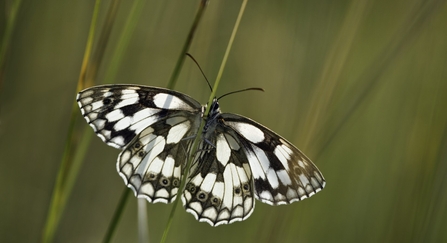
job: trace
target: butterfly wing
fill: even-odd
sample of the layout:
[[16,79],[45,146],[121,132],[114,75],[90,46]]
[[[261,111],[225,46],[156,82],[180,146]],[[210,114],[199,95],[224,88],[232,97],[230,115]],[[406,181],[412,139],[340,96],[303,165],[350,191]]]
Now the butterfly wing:
[[145,198],[150,202],[162,202],[167,203],[172,201],[176,195],[189,148],[193,139],[187,139],[194,136],[197,132],[201,117],[201,105],[193,99],[181,93],[165,89],[159,88],[135,85],[104,85],[89,88],[80,92],[77,98],[82,114],[98,136],[107,144],[116,148],[123,149],[118,158],[117,169],[120,175],[124,180],[126,185],[134,191],[136,196]]
[[228,224],[237,221],[241,221],[249,217],[254,208],[254,197],[252,180],[252,176],[246,156],[243,150],[237,141],[237,134],[230,130],[226,130],[221,126],[217,126],[211,136],[203,138],[191,168],[187,184],[182,196],[183,204],[187,211],[193,214],[197,220],[208,223],[213,226],[217,226],[223,224]]
[[135,85],[101,85],[86,89],[78,93],[77,100],[79,106],[82,114],[94,131],[104,142],[113,147],[120,149],[124,148],[134,137],[144,129],[166,116],[168,112],[174,112],[178,111],[188,113],[188,117],[194,117],[200,114],[201,106],[198,102],[188,96],[181,93],[166,89],[154,87]]
[[[207,222],[213,226],[244,220],[254,211],[254,198],[272,205],[286,204],[301,200],[313,195],[325,186],[325,181],[320,171],[306,156],[289,142],[267,128],[245,117],[227,113],[222,114],[216,109],[216,116],[207,122],[208,130],[203,136],[188,176],[188,182],[182,196],[182,200],[186,210],[194,215],[198,220]],[[136,196],[145,198],[151,202],[172,202],[177,194],[189,152],[201,120],[202,108],[198,102],[186,95],[166,89],[134,85],[104,85],[94,87],[81,91],[77,98],[82,114],[98,136],[109,145],[123,150],[118,157],[117,170],[127,185],[135,192]]]
[[227,113],[222,113],[220,122],[226,129],[235,131],[238,135],[236,139],[240,144],[244,151],[250,166],[254,181],[255,198],[263,202],[272,205],[280,205],[302,200],[311,196],[323,189],[325,185],[325,180],[323,176],[316,166],[301,151],[288,141],[264,126],[248,118],[238,115]]
[[320,171],[304,154],[289,142],[269,129],[250,119],[234,114],[224,113],[208,123],[210,132],[202,135],[202,141],[193,163],[186,188],[182,196],[183,203],[186,210],[194,215],[197,220],[216,226],[244,220],[250,216],[254,208],[254,198],[271,205],[287,204],[304,199],[313,195],[325,186],[325,181]]

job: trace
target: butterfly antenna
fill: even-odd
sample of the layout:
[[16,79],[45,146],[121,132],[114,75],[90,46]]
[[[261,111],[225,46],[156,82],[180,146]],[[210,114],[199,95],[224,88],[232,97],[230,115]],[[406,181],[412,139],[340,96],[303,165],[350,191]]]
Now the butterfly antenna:
[[263,91],[264,93],[264,89],[256,87],[251,87],[253,88],[248,88],[240,90],[230,92],[223,95],[216,99],[218,100],[228,95],[236,93],[248,91],[252,90]]
[[198,63],[192,55],[188,53],[185,54],[192,59],[194,61],[201,72],[207,83],[212,93],[212,88],[206,76]]

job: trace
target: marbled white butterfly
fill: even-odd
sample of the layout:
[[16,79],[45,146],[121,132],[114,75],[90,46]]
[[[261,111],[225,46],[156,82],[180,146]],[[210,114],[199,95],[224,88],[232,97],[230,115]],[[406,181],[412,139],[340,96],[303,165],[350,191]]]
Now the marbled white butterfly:
[[122,150],[117,160],[117,170],[127,186],[132,189],[137,197],[144,198],[153,203],[159,202],[168,203],[173,202],[179,190],[180,182],[185,170],[187,159],[202,119],[205,123],[198,149],[194,157],[181,198],[186,211],[194,215],[196,219],[214,226],[245,220],[253,211],[256,198],[262,202],[272,205],[287,204],[310,197],[325,187],[325,180],[319,170],[302,152],[289,142],[269,129],[250,119],[239,115],[220,112],[218,100],[214,99],[208,116],[204,117],[205,106],[185,94],[162,88],[133,85],[102,85],[83,90],[76,97],[83,116],[98,136],[108,145]]

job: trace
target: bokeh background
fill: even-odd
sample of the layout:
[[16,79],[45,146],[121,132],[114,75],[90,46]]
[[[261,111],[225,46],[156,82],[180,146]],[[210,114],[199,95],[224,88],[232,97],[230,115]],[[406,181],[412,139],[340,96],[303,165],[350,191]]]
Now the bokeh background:
[[[327,180],[326,189],[311,198],[291,205],[274,207],[257,202],[253,215],[245,221],[214,228],[205,223],[200,223],[178,206],[167,242],[447,242],[447,4],[440,0],[278,1],[250,0],[247,6],[217,94],[249,87],[263,87],[265,92],[248,92],[224,98],[221,102],[222,111],[243,114],[267,126],[287,138],[313,159]],[[58,172],[66,144],[71,112],[95,1],[87,0],[69,1],[42,0],[21,2],[4,59],[0,78],[0,242],[40,242]],[[172,72],[197,10],[199,1],[161,1],[147,0],[141,9],[141,15],[118,67],[114,67],[111,82],[140,84],[165,87]],[[90,143],[53,242],[101,242],[125,186],[114,168],[119,151],[106,145],[95,136]],[[205,12],[189,52],[197,59],[211,83],[215,78],[240,7],[241,1],[212,0]],[[187,58],[175,88],[205,103],[210,93],[205,81],[194,63]],[[121,1],[96,82],[103,83],[111,67],[110,61],[134,1]],[[130,197],[112,242],[138,242],[137,199]],[[150,242],[159,242],[169,216],[171,205],[149,204],[147,210]],[[17,1],[0,1],[1,33],[4,41],[11,8]],[[98,17],[98,37],[110,2],[103,0]],[[79,126],[89,129],[78,112]]]

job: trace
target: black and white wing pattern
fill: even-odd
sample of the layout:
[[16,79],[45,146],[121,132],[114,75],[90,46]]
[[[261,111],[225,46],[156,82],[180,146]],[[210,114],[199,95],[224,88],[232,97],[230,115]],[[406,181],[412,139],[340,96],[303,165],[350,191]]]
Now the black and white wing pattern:
[[265,203],[272,205],[278,205],[287,204],[305,199],[313,195],[323,189],[326,183],[324,177],[315,165],[299,149],[282,137],[258,123],[248,118],[233,114],[228,113],[224,113],[219,120],[220,126],[223,126],[225,130],[232,130],[238,134],[237,138],[243,149],[250,166],[254,179],[253,183],[255,198]]
[[122,150],[118,158],[117,167],[118,172],[123,179],[126,185],[132,189],[137,197],[145,198],[150,202],[160,202],[167,203],[172,202],[176,196],[190,147],[193,139],[184,139],[196,135],[201,119],[201,112],[202,106],[198,102],[183,94],[166,89],[134,85],[105,85],[94,87],[81,91],[76,98],[81,110],[82,114],[98,136],[106,143],[111,146]]
[[208,223],[213,226],[217,226],[223,224],[228,224],[237,221],[241,221],[249,217],[254,208],[253,177],[243,146],[238,141],[238,135],[231,130],[223,130],[223,126],[217,126],[212,135],[207,137],[205,132],[204,135],[205,139],[202,140],[191,168],[191,172],[188,179],[188,182],[182,196],[183,203],[187,211],[193,214],[197,220]]
[[[187,182],[181,196],[185,209],[194,215],[196,219],[214,226],[245,220],[253,211],[256,199],[271,205],[287,204],[310,197],[325,187],[325,180],[318,168],[299,150],[288,141],[269,129],[248,118],[230,113],[221,113],[217,99],[213,101],[208,115],[204,117],[205,106],[201,106],[197,101],[182,93],[160,88],[135,85],[104,85],[89,88],[80,92],[77,98],[83,116],[101,139],[109,145],[122,150],[118,158],[117,169],[125,184],[132,189],[137,197],[145,198],[150,202],[171,203],[179,191],[180,182],[185,175]],[[192,152],[192,142],[196,136],[200,136],[200,143],[188,174],[184,175],[188,157]],[[197,132],[203,118],[204,128],[201,134]]]
[[215,99],[208,116],[202,136],[202,142],[191,169],[188,183],[182,197],[185,208],[199,220],[214,226],[245,220],[254,211],[254,198],[271,205],[280,205],[302,200],[311,196],[323,189],[325,185],[325,180],[318,168],[299,150],[288,141],[264,126],[248,118],[239,115],[227,113],[220,113],[219,105]]

